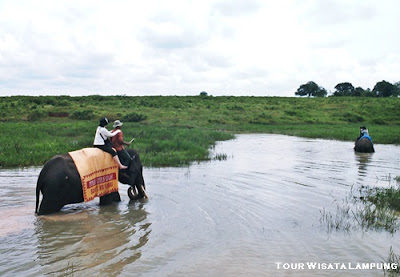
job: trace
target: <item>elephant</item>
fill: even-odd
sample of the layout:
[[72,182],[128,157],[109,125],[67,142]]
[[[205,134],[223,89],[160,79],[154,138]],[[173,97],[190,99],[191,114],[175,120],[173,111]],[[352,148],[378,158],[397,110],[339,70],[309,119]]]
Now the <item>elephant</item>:
[[[39,215],[44,215],[60,211],[64,205],[83,202],[84,199],[81,179],[72,157],[67,154],[55,156],[47,162],[46,162],[39,175],[36,188],[36,206],[35,213]],[[129,185],[128,192],[128,196],[133,200],[144,198],[148,198],[145,189],[145,184],[143,176],[143,167],[138,152],[132,149],[126,149],[127,153],[132,157],[125,174],[119,174],[119,182]],[[100,197],[100,205],[105,205],[121,201],[118,191]],[[39,208],[39,202],[40,192],[43,196]]]
[[375,152],[374,147],[372,141],[369,137],[363,136],[355,142],[355,145],[354,150],[357,152],[367,153],[371,153]]

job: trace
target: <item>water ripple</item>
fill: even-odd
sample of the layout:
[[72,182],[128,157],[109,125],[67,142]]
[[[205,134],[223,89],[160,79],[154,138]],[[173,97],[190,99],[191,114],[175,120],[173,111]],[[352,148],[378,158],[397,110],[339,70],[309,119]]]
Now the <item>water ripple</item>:
[[[392,178],[400,175],[400,147],[388,145],[377,145],[373,154],[357,154],[353,152],[352,143],[272,135],[238,135],[235,140],[218,143],[212,151],[225,154],[230,158],[226,160],[196,163],[188,167],[176,168],[145,168],[144,173],[150,200],[130,202],[126,194],[126,186],[120,186],[122,202],[117,205],[102,207],[98,205],[98,200],[67,206],[59,214],[43,217],[33,216],[35,201],[35,187],[40,168],[32,168],[11,170],[1,169],[0,174],[0,276],[70,275],[83,276],[265,276],[287,275],[294,272],[277,271],[275,262],[381,262],[383,257],[388,256],[390,245],[399,252],[400,244],[398,239],[382,232],[327,233],[321,225],[321,210],[335,211],[336,205],[345,199],[353,186],[367,185],[374,186],[389,186]],[[361,272],[351,271],[296,271],[296,276],[358,276]],[[363,276],[375,276],[382,273],[375,271],[364,271]]]

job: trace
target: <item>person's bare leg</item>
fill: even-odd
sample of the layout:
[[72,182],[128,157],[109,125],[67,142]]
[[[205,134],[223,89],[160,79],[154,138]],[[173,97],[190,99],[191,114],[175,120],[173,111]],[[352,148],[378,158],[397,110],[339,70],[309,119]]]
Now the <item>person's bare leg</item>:
[[121,169],[127,169],[127,166],[121,164],[120,160],[119,159],[118,155],[117,155],[113,157],[114,161],[118,164],[120,170]]

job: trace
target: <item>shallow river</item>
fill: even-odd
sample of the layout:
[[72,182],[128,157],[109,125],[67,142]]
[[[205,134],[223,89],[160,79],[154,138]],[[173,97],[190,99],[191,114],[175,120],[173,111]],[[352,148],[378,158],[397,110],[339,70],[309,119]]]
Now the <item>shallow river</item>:
[[372,276],[383,276],[382,269],[360,269],[356,266],[369,266],[387,261],[391,247],[396,254],[400,254],[399,230],[393,234],[383,230],[361,228],[354,220],[347,228],[331,229],[323,217],[330,214],[335,219],[339,205],[346,205],[351,191],[356,191],[361,185],[386,187],[398,185],[393,177],[400,176],[400,147],[391,145],[376,145],[374,154],[354,154],[353,143],[275,135],[238,135],[234,140],[218,143],[211,152],[215,158],[226,154],[226,159],[194,164],[188,167],[174,168],[144,168],[144,175],[150,200],[130,202],[126,192],[127,186],[120,185],[121,203],[101,208],[97,199],[91,202],[67,206],[57,215],[38,217],[34,215],[36,181],[41,168],[13,169],[0,169],[0,276]]

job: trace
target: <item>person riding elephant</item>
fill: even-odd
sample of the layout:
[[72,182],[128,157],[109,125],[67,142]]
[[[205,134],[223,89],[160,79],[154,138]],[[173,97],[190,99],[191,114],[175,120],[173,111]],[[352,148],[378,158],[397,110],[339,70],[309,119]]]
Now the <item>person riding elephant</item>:
[[113,133],[109,132],[105,127],[108,123],[108,119],[104,117],[100,119],[100,121],[99,125],[96,130],[95,138],[94,139],[93,146],[98,148],[112,155],[112,156],[114,160],[118,165],[120,169],[127,169],[127,166],[126,166],[121,163],[116,151],[112,148],[112,145],[108,138],[114,137],[114,136],[118,135],[118,131]]
[[360,126],[360,132],[359,137],[355,140],[357,141],[364,136],[369,137],[369,133],[367,128],[365,127],[367,126]]
[[125,149],[125,145],[129,146],[132,143],[124,141],[122,127],[123,123],[119,120],[116,120],[113,125],[114,129],[110,132],[114,134],[117,133],[116,135],[111,138],[112,146],[112,147],[116,149],[119,158],[122,164],[128,166],[131,159],[130,155],[128,153]]
[[356,152],[371,153],[375,152],[373,144],[372,139],[369,135],[368,130],[365,126],[361,126],[360,129],[360,133],[357,139],[356,138],[354,149]]

